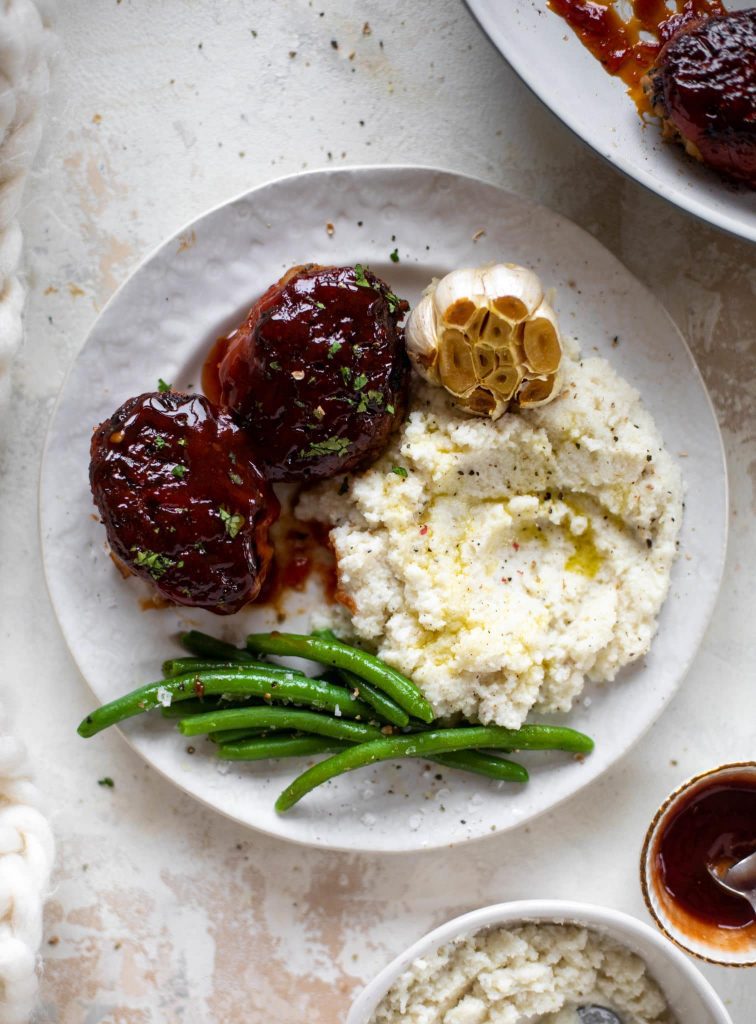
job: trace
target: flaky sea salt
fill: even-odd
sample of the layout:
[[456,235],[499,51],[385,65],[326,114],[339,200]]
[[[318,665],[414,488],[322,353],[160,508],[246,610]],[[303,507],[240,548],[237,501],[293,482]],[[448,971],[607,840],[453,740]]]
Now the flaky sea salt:
[[163,707],[170,707],[172,702],[172,693],[164,686],[158,687],[156,695],[159,702]]

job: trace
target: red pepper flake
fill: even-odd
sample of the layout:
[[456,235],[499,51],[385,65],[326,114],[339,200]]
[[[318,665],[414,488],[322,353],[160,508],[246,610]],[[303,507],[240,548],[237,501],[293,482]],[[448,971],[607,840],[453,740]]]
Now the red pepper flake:
[[204,696],[205,690],[204,684],[202,682],[198,677],[194,682],[194,691],[197,696],[201,698]]
[[425,536],[428,532],[428,525],[424,525],[420,528],[419,532],[421,536]]
[[516,541],[514,541],[512,545],[512,546],[515,551],[519,551],[520,549],[520,544]]

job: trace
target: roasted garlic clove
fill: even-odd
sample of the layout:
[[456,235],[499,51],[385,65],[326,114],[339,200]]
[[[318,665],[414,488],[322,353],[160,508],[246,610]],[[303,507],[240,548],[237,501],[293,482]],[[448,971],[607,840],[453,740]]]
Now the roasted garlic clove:
[[410,316],[406,330],[407,351],[416,369],[426,380],[445,387],[465,411],[495,419],[504,413],[512,400],[524,408],[544,404],[558,395],[562,346],[555,314],[544,298],[540,280],[531,270],[512,264],[496,264],[486,267],[456,270],[431,284]]

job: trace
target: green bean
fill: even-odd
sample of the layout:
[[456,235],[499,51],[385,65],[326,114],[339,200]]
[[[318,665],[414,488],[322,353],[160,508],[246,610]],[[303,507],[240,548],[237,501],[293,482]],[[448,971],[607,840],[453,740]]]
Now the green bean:
[[228,669],[258,669],[268,671],[272,670],[277,673],[304,675],[300,670],[287,668],[262,661],[248,661],[242,662],[231,659],[220,660],[189,657],[168,659],[163,663],[162,668],[163,676],[167,678],[192,672],[209,671],[218,671]]
[[344,742],[319,736],[271,736],[229,746],[220,746],[217,751],[218,757],[225,760],[246,761],[294,757],[337,752],[344,749]]
[[[256,736],[250,733],[244,738],[230,738],[224,743],[219,743],[217,754],[221,759],[245,761],[302,756],[320,753],[332,753],[342,751],[350,743],[316,736]],[[524,783],[529,779],[526,769],[517,763],[472,751],[461,751],[454,754],[431,758],[432,762],[451,768],[477,774],[497,780]]]
[[[528,772],[522,766],[490,754],[481,754],[476,751],[459,751],[455,754],[441,754],[428,760],[445,767],[511,782],[528,782]],[[218,756],[238,761],[257,761],[269,757],[282,757],[282,754],[264,754],[265,746],[259,737],[266,737],[269,729],[243,729],[228,729],[208,733],[208,738],[219,745]],[[322,753],[333,753],[344,749],[353,740],[327,741],[319,737],[319,742],[324,743]],[[301,754],[318,754],[322,751],[316,748],[299,750],[293,747],[286,757],[295,757]],[[252,756],[246,757],[243,752],[249,748]],[[268,738],[278,740],[282,737],[273,735]]]
[[311,630],[310,636],[322,639],[339,641],[339,639],[333,630],[329,628],[323,628],[319,629]]
[[160,705],[162,696],[167,692],[176,701],[207,695],[256,696],[270,700],[300,703],[324,710],[336,712],[337,707],[343,717],[369,719],[372,712],[367,705],[352,698],[344,688],[327,682],[293,674],[287,678],[271,677],[269,673],[240,666],[238,670],[191,673],[147,684],[99,708],[86,717],[78,727],[79,735],[89,738],[105,728]]
[[518,763],[493,755],[474,750],[464,750],[446,754],[439,754],[428,758],[433,762],[449,768],[466,771],[500,780],[525,783],[529,777],[527,770]]
[[511,730],[498,727],[473,727],[433,731],[408,736],[384,737],[351,747],[315,765],[294,780],[281,794],[276,802],[276,810],[282,812],[289,809],[313,789],[338,775],[381,761],[405,757],[426,756],[479,748],[506,749],[561,749],[574,752],[586,753],[593,749],[593,741],[583,734],[567,728],[544,725],[527,725],[518,730]]
[[212,742],[217,744],[230,743],[235,743],[244,740],[253,738],[267,733],[268,729],[262,728],[251,729],[249,728],[221,730],[208,733],[207,738]]
[[224,730],[245,728],[292,729],[303,732],[359,742],[380,738],[382,734],[376,726],[307,711],[285,708],[260,706],[251,708],[226,711],[215,711],[186,718],[179,722],[179,730],[185,737]]
[[[349,670],[349,669],[336,669],[339,676],[352,691],[359,690],[357,696],[361,698],[372,707],[382,718],[391,723],[402,727],[409,724],[409,716],[401,707],[381,690],[373,686]],[[310,635],[317,638],[332,641],[340,642],[333,630],[325,628],[312,631]]]
[[346,669],[337,669],[337,674],[356,696],[368,704],[384,719],[393,724],[400,726],[407,726],[409,722],[409,716],[398,704],[380,690],[361,679],[353,673]]
[[223,710],[235,708],[254,706],[261,702],[254,698],[239,697],[231,700],[229,694],[218,698],[191,699],[178,702],[174,702],[170,705],[161,707],[161,714],[167,719],[180,719],[191,715],[204,713],[214,710]]
[[244,649],[218,639],[196,630],[179,633],[179,639],[182,645],[192,654],[204,659],[241,662],[255,662],[254,658]]
[[[210,739],[219,742],[217,753],[221,759],[238,760],[262,760],[267,758],[304,756],[312,754],[337,752],[352,744],[348,741],[331,740],[318,736],[266,736],[264,730],[249,731],[240,729],[208,735]],[[428,760],[450,768],[470,772],[498,780],[523,783],[529,779],[525,768],[514,762],[473,751],[461,751],[456,753],[433,757]],[[292,743],[294,739],[318,741],[298,744]]]
[[161,706],[160,710],[163,717],[169,719],[183,718],[191,714],[204,713],[210,710],[223,707],[228,707],[229,705],[221,700],[215,698],[203,699],[192,699],[194,698],[177,702],[173,702],[169,705]]
[[[474,773],[500,780],[525,783],[528,779],[528,774],[525,768],[516,763],[496,756],[475,751],[460,751],[455,753],[435,756],[427,759],[442,766]],[[208,733],[208,739],[231,752],[231,759],[262,759],[266,756],[282,756],[273,754],[267,755],[259,752],[264,746],[253,743],[254,756],[249,758],[232,754],[240,747],[246,747],[246,742],[267,735],[269,728],[240,728]],[[339,742],[334,741],[333,751],[340,750],[352,742],[351,737],[348,742],[343,740]],[[323,747],[323,752],[331,752],[331,746]],[[320,751],[305,749],[303,753],[315,753]],[[285,756],[295,756],[295,747],[292,752]]]
[[[191,663],[191,659],[187,659],[188,666],[184,672],[177,674],[184,675],[191,674],[197,676],[207,673],[224,672],[231,672],[235,674],[260,673],[271,679],[288,680],[293,677],[308,678],[304,673],[297,669],[292,669],[276,664],[261,661],[253,662],[204,662],[205,668],[201,663],[196,666]],[[166,678],[174,678],[175,674],[172,674]],[[182,659],[173,659],[177,661]]]
[[374,656],[336,640],[286,633],[274,632],[267,634],[253,634],[247,637],[247,649],[258,653],[309,658],[324,664],[352,671],[355,675],[385,692],[406,712],[426,722],[433,721],[433,709],[421,692],[412,681]]

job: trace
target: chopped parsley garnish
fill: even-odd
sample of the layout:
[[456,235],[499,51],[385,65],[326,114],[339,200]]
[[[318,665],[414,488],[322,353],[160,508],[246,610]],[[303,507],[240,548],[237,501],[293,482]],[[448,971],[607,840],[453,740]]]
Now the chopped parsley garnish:
[[[139,550],[131,548],[137,552],[134,561],[135,566],[146,568],[150,574],[154,579],[158,579],[169,569],[173,567],[177,563],[173,559],[168,556],[149,550]],[[180,568],[182,563],[178,563]]]
[[228,475],[231,481],[235,484],[239,486],[243,484],[243,479],[239,474],[232,470],[230,470]]
[[325,304],[319,301],[315,301],[315,306],[319,309],[324,309],[326,308]]
[[366,412],[368,407],[368,397],[365,393],[361,394],[359,402],[357,406],[357,412],[362,413]]
[[[368,280],[365,274],[365,268],[360,264],[356,264],[354,268],[355,270],[355,284],[360,287],[370,288],[380,292],[383,290],[380,287],[373,284]],[[397,297],[393,292],[386,291],[385,296],[390,312],[394,312],[400,305],[402,300]],[[391,259],[395,262],[399,262],[398,249],[391,254]]]
[[386,408],[388,413],[392,416],[395,412],[395,406],[392,404],[387,404]]
[[340,372],[345,383],[348,382],[352,374],[351,368],[345,366],[340,367]]
[[203,555],[207,553],[202,541],[196,541],[193,546],[196,551],[200,554]]
[[330,359],[342,348],[343,342],[335,340],[329,344],[328,357]]
[[393,466],[391,472],[398,476],[402,478],[408,478],[408,472],[406,468],[399,466]]
[[268,365],[269,365],[270,369],[277,371],[281,369],[281,366],[279,362],[274,360],[275,361],[270,361]]
[[167,445],[167,439],[163,435],[157,434],[154,438],[153,443],[157,449],[161,449]]
[[98,785],[103,787],[114,788],[114,780],[110,777],[105,777],[98,780]]
[[397,247],[390,253],[390,260],[394,263],[399,263],[400,259]]
[[355,378],[353,382],[353,388],[356,390],[361,390],[366,384],[368,379],[365,374],[359,373]]
[[315,442],[309,445],[307,449],[302,450],[301,455],[306,458],[324,456],[331,454],[344,455],[346,451],[351,445],[351,441],[347,438],[332,437],[319,442]]
[[164,393],[168,392],[172,390],[172,384],[167,383],[161,378],[159,378],[157,388],[160,393]]
[[384,398],[382,392],[370,389],[367,393],[368,400],[372,403],[379,406],[383,404]]
[[179,446],[186,447],[188,442],[185,438],[180,438],[177,442]]
[[360,264],[356,264],[354,268],[355,272],[355,284],[358,286],[372,289],[373,287],[372,283],[366,278],[364,267]]
[[230,460],[232,464],[236,464],[237,460],[236,454],[233,452],[229,452],[229,460]]
[[226,532],[231,539],[235,539],[245,522],[245,517],[239,514],[233,514],[222,505],[219,509],[219,513],[221,520],[224,524]]
[[182,479],[186,474],[188,472],[187,467],[180,464],[178,464],[173,467],[171,471],[172,475],[178,479]]

